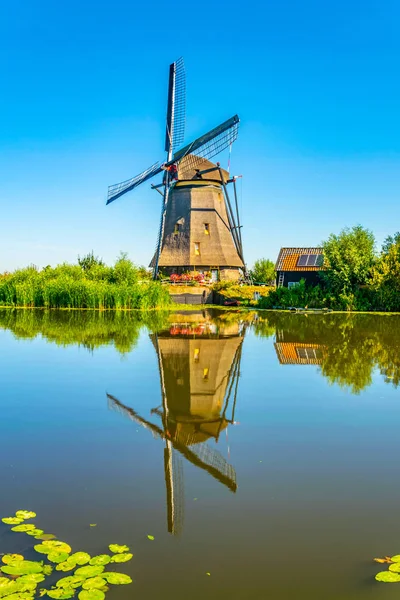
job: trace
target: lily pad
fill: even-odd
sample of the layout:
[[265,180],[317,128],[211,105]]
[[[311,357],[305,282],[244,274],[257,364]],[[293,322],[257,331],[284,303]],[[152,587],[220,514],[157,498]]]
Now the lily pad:
[[400,582],[400,574],[398,573],[394,573],[390,571],[384,571],[376,574],[375,578],[377,581],[384,582]]
[[57,600],[66,600],[73,597],[75,594],[75,589],[71,587],[67,587],[63,588],[59,587],[61,588],[52,589],[47,591],[48,596]]
[[61,563],[57,564],[56,569],[58,571],[67,572],[75,569],[76,567],[76,563],[73,561],[69,559]]
[[33,582],[38,583],[44,580],[45,578],[44,574],[42,573],[34,573],[30,574],[27,574],[22,576],[18,578],[18,583],[25,582],[30,583],[28,582]]
[[38,539],[46,541],[51,540],[53,540],[57,537],[53,534],[43,534],[39,536],[37,536],[37,540]]
[[78,565],[83,565],[88,564],[91,558],[89,554],[85,552],[77,552],[71,555],[70,554],[70,559],[74,561]]
[[69,554],[71,551],[71,547],[66,543],[55,540],[49,540],[42,544],[35,545],[34,548],[37,552],[44,554],[59,553],[64,553]]
[[21,592],[17,592],[8,596],[7,595],[8,600],[33,600],[33,593],[26,592],[28,593]]
[[9,564],[14,562],[23,561],[24,559],[23,555],[15,554],[7,554],[2,557],[2,562],[6,564]]
[[104,600],[105,596],[104,592],[98,589],[92,589],[90,590],[82,590],[79,594],[78,596],[79,600]]
[[16,517],[21,519],[24,520],[30,519],[36,517],[36,513],[32,511],[19,510],[15,512],[16,516]]
[[99,576],[91,578],[90,578],[85,581],[82,586],[85,589],[95,589],[93,588],[99,589],[103,588],[105,584],[105,582],[104,578],[103,578]]
[[389,570],[392,572],[396,573],[400,573],[400,564],[399,562],[395,562],[389,566]]
[[133,554],[129,553],[124,553],[122,554],[118,554],[114,555],[111,559],[111,562],[116,563],[122,563],[130,561],[133,557]]
[[104,570],[104,566],[98,565],[94,566],[86,566],[78,568],[75,572],[75,575],[80,576],[84,578],[94,577],[101,574]]
[[396,555],[392,557],[391,556],[391,560],[394,562],[400,562],[400,555]]
[[154,539],[156,538],[152,535],[147,535],[147,538],[152,541],[156,540]]
[[19,532],[25,532],[34,530],[36,528],[34,524],[23,524],[19,525],[15,525],[17,526],[11,528],[12,531]]
[[129,547],[125,545],[111,544],[109,546],[110,551],[114,553],[120,553],[129,552]]
[[84,580],[83,578],[78,576],[72,575],[73,576],[68,576],[61,579],[55,584],[57,585],[55,586],[64,588],[67,587],[76,588],[82,585],[82,584]]
[[43,574],[47,576],[50,575],[53,571],[53,567],[50,565],[44,565],[43,568]]
[[118,573],[114,572],[106,572],[108,573],[104,573],[102,577],[107,580],[108,583],[115,585],[127,584],[132,583],[132,581],[131,577],[125,574]]
[[47,555],[47,557],[50,562],[59,563],[65,562],[69,557],[69,554],[68,554],[64,552],[52,552]]
[[17,525],[22,523],[23,521],[24,520],[16,517],[5,517],[7,518],[2,518],[2,522],[9,525]]
[[99,555],[92,558],[91,559],[89,563],[91,565],[105,565],[110,563],[111,559],[110,555],[104,554],[103,555]]
[[21,575],[37,573],[41,573],[43,570],[43,566],[38,562],[29,561],[23,560],[25,561],[19,561],[10,565],[5,566],[0,568],[3,573],[13,575]]
[[44,532],[43,530],[35,528],[36,529],[31,530],[26,532],[27,534],[34,537],[41,536]]

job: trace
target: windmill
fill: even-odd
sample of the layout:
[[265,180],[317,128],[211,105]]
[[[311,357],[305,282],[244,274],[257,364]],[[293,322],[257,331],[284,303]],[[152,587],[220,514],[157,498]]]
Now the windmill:
[[[238,279],[241,273],[247,274],[244,259],[236,183],[237,177],[231,177],[218,163],[214,164],[209,160],[230,147],[237,138],[239,119],[236,115],[182,148],[176,149],[183,143],[185,126],[186,84],[183,58],[179,58],[169,67],[169,77],[165,145],[166,159],[164,163],[157,162],[135,177],[108,187],[108,205],[123,195],[159,174],[163,173],[162,183],[150,186],[162,195],[160,222],[155,252],[150,265],[153,269],[153,278],[157,279],[160,267],[168,274],[187,272],[207,272],[215,279]],[[234,191],[234,205],[230,199],[227,186],[232,183]]]
[[[110,407],[151,432],[153,437],[164,440],[164,470],[166,490],[168,532],[179,535],[183,525],[184,499],[182,457],[211,476],[235,494],[237,487],[235,470],[218,451],[206,442],[212,438],[218,441],[221,433],[228,425],[234,423],[244,330],[230,335],[205,336],[200,340],[198,332],[194,334],[189,326],[172,332],[161,332],[150,336],[157,353],[162,401],[160,406],[151,410],[151,414],[160,419],[161,423],[157,424],[141,416],[131,407],[124,404],[111,394],[107,394]],[[204,379],[205,364],[212,365],[207,372],[208,382]]]

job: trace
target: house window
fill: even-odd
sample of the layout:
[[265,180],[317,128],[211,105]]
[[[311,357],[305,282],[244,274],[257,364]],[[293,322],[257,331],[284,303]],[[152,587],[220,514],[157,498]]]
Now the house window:
[[292,288],[298,286],[299,284],[299,282],[288,282],[288,288]]
[[200,254],[200,243],[196,242],[194,244],[194,252],[196,256],[199,256]]
[[209,227],[209,223],[204,223],[204,233],[207,235],[209,235],[210,231]]

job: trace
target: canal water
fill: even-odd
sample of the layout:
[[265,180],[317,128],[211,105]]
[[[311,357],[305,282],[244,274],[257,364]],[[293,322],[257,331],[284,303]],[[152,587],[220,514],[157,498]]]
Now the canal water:
[[[261,600],[267,598],[321,600],[391,599],[399,596],[400,585],[376,583],[374,575],[383,568],[372,561],[376,556],[400,554],[400,386],[400,317],[371,315],[308,315],[277,313],[200,312],[165,314],[24,311],[0,309],[0,443],[1,471],[0,516],[8,516],[20,508],[37,511],[36,525],[79,549],[96,555],[107,551],[109,543],[129,544],[135,557],[121,569],[133,577],[133,585],[115,587],[107,596],[122,600],[132,598]],[[15,534],[0,522],[0,553],[18,550]]]

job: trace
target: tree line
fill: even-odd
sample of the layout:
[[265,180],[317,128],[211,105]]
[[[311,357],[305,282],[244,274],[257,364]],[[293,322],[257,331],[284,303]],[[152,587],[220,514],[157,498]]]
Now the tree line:
[[[351,228],[345,228],[338,234],[331,234],[328,239],[321,244],[324,256],[323,268],[319,273],[319,285],[309,287],[304,281],[294,288],[278,288],[260,301],[260,307],[265,308],[299,306],[324,307],[340,310],[351,310],[400,311],[400,232],[386,238],[378,251],[374,233],[358,224]],[[255,263],[252,273],[254,281],[271,281],[271,261],[261,259]]]

